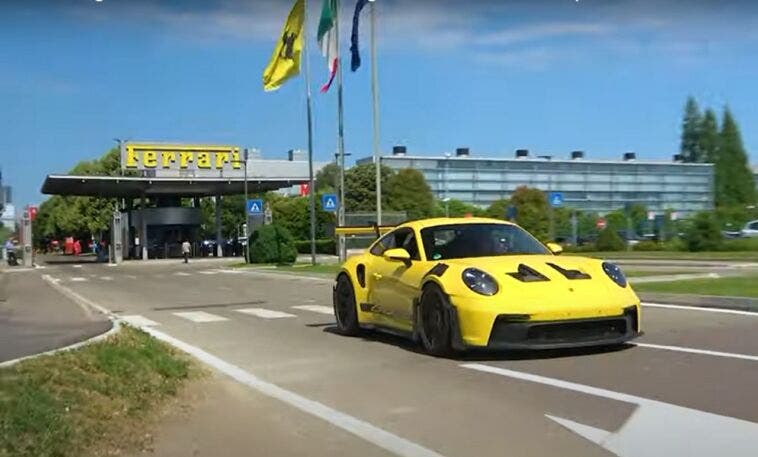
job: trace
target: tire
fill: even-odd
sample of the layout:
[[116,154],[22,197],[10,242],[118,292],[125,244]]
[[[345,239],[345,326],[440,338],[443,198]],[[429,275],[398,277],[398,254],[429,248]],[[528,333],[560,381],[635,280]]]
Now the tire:
[[439,287],[435,285],[429,285],[424,288],[422,294],[419,304],[418,317],[418,331],[421,343],[427,353],[437,356],[449,356],[453,354],[451,339],[451,326],[449,308],[449,302],[447,297]]
[[360,334],[360,328],[357,313],[357,309],[355,295],[351,280],[345,273],[338,277],[334,302],[334,311],[338,329],[341,334],[349,336],[354,336]]

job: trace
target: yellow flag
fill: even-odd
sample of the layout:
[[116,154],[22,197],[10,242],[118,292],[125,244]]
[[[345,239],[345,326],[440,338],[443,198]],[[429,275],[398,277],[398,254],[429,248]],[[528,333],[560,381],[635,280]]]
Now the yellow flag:
[[263,73],[263,83],[265,91],[272,91],[277,89],[288,79],[299,74],[300,70],[301,55],[303,44],[303,37],[302,37],[304,18],[304,0],[296,0],[284,26],[280,37],[275,48],[270,61]]

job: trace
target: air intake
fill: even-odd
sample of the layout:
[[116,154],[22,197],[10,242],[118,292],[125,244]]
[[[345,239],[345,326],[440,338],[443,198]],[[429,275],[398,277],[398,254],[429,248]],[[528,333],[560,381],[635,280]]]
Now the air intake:
[[469,148],[457,148],[456,151],[456,156],[459,157],[468,157],[470,156],[470,152]]
[[571,154],[571,159],[574,160],[583,159],[584,157],[584,151],[572,151]]
[[523,159],[528,157],[529,155],[529,150],[527,149],[517,149],[515,152],[515,157],[518,159]]
[[406,155],[407,151],[407,150],[406,146],[401,146],[397,145],[399,146],[393,146],[392,151],[392,155],[398,156],[402,156]]
[[636,153],[632,152],[627,152],[623,154],[623,160],[626,161],[632,161],[636,160]]

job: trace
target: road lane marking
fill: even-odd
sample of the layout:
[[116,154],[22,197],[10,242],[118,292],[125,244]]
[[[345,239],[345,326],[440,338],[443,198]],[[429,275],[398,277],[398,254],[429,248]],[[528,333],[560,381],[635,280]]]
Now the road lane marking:
[[296,306],[292,306],[293,309],[303,310],[318,313],[332,316],[334,315],[334,311],[333,307],[321,305],[300,305]]
[[83,282],[87,281],[87,278],[83,277],[72,277],[71,276],[70,281],[75,282]]
[[644,307],[668,309],[695,311],[729,314],[743,315],[747,316],[758,317],[758,312],[745,311],[729,309],[713,308],[695,306],[677,305],[644,302],[640,304]]
[[717,279],[722,276],[717,273],[691,273],[687,274],[663,275],[636,277],[629,278],[629,281],[632,285],[642,283],[665,282],[700,279]]
[[141,315],[123,315],[118,318],[133,326],[138,327],[152,326],[156,326],[160,325],[160,324],[145,317]]
[[219,271],[217,270],[202,270],[197,273],[208,275],[215,275],[219,273]]
[[136,275],[128,274],[127,275],[123,275],[126,277],[130,279],[137,279],[137,276]]
[[46,281],[55,289],[79,305],[89,319],[93,319],[92,312],[92,308],[107,316],[111,313],[105,308],[87,299],[76,293],[67,287],[62,285],[60,279],[52,277],[47,274],[42,274],[42,279]]
[[108,281],[112,281],[113,279],[113,277],[109,276],[104,276],[100,277],[101,280]]
[[191,276],[191,274],[184,272],[180,271],[173,274],[176,276]]
[[145,327],[143,330],[155,337],[193,356],[201,361],[241,383],[269,397],[280,401],[311,415],[321,419],[364,440],[401,457],[443,457],[441,454],[345,413],[263,380],[251,373],[218,357],[151,327]]
[[262,308],[247,308],[243,309],[237,309],[234,311],[241,313],[252,315],[260,318],[269,319],[287,318],[292,317],[296,317],[294,314]]
[[641,343],[633,342],[632,345],[647,348],[666,350],[680,352],[714,356],[747,360],[754,361],[758,361],[758,356],[745,354],[723,352],[685,347],[662,345],[646,343]]
[[72,266],[74,267],[72,268],[82,268],[82,265],[76,264]]
[[613,432],[579,423],[565,418],[544,414],[547,418],[586,439],[621,457],[664,457],[686,455],[692,457],[707,457],[723,454],[726,449],[731,457],[753,457],[758,443],[758,424],[752,422],[666,403],[637,396],[552,378],[476,363],[466,363],[459,366],[469,369],[535,383],[626,403],[636,404],[637,408],[620,428]]
[[212,322],[227,321],[228,319],[224,317],[201,311],[196,311],[192,312],[181,312],[173,313],[174,315],[191,321],[197,323],[205,323]]

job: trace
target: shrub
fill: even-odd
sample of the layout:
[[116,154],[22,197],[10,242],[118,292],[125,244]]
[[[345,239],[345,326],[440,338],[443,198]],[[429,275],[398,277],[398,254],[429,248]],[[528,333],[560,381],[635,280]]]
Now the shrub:
[[621,251],[625,250],[626,246],[624,242],[615,230],[609,227],[601,231],[596,242],[596,247],[598,251]]
[[720,227],[718,222],[712,213],[704,212],[699,212],[692,219],[692,223],[687,231],[686,240],[688,250],[693,252],[702,251],[716,251],[722,243],[722,236],[720,231]]
[[722,241],[719,247],[719,251],[758,251],[758,237],[754,238],[744,238],[726,239]]
[[266,263],[289,264],[293,263],[297,257],[297,252],[294,241],[290,233],[283,227],[275,224],[263,226],[252,234],[250,238],[250,263]]
[[666,246],[664,244],[649,240],[645,240],[638,243],[632,246],[632,251],[661,251],[665,250]]
[[[316,252],[319,254],[329,254],[334,255],[336,252],[336,244],[335,240],[331,239],[316,239]],[[294,242],[298,253],[305,254],[310,254],[311,248],[310,240],[298,240]]]

